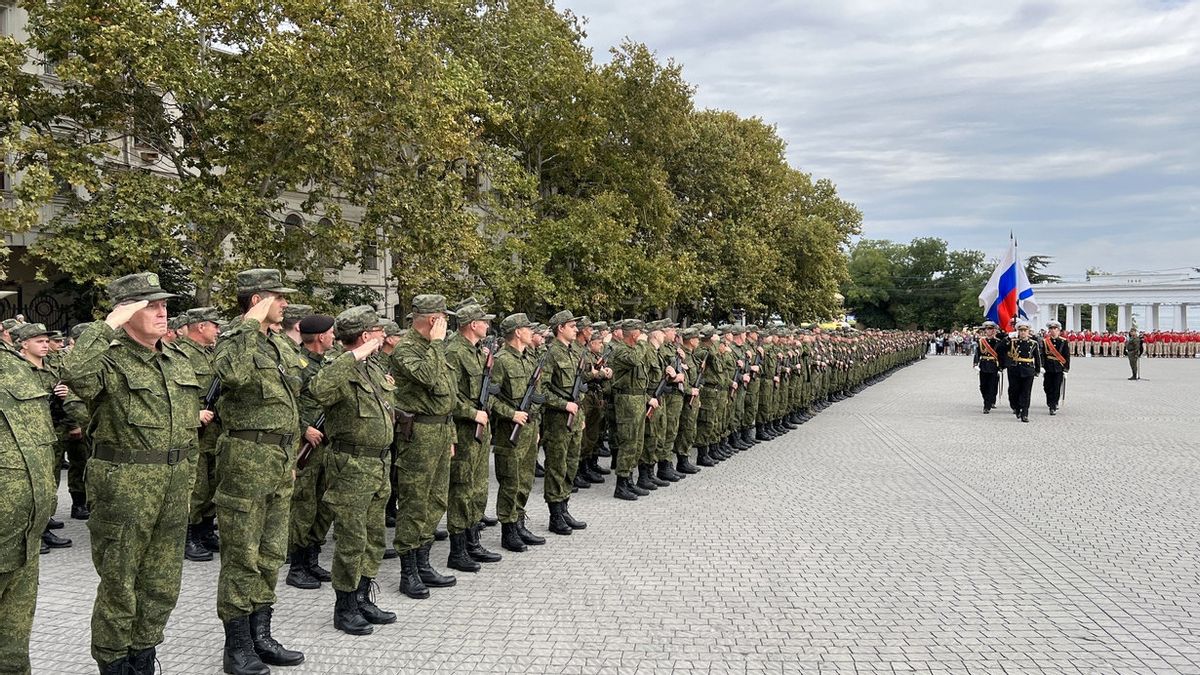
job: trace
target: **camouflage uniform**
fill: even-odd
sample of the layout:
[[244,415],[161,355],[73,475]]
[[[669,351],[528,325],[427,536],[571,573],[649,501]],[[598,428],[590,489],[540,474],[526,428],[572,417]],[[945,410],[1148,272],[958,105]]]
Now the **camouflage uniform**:
[[38,588],[40,535],[52,511],[54,489],[50,459],[55,436],[46,404],[46,394],[29,372],[24,360],[12,349],[4,348],[0,350],[0,670],[26,675],[30,672],[28,652]]
[[[298,468],[290,506],[289,545],[294,567],[299,559],[305,559],[310,570],[316,566],[316,556],[325,540],[335,516],[322,497],[329,483],[325,462],[328,440],[313,449],[304,468]],[[322,404],[308,391],[314,378],[325,365],[340,357],[329,354],[317,354],[302,346],[300,351],[301,367],[301,392],[299,406],[299,429],[302,435],[307,428],[316,426],[318,417],[322,414]],[[315,576],[320,579],[325,575],[318,572]]]
[[[610,363],[613,373],[612,384],[617,450],[616,474],[619,479],[628,480],[641,457],[645,441],[646,408],[647,404],[646,389],[649,376],[640,347],[615,342]],[[619,325],[624,331],[639,330],[645,325],[639,320],[625,320]]]
[[529,419],[514,444],[510,439],[514,429],[513,416],[517,411],[537,364],[532,355],[518,350],[507,344],[498,352],[492,377],[499,389],[493,400],[493,410],[496,414],[494,435],[496,476],[500,484],[497,497],[497,517],[502,524],[514,525],[525,518],[525,509],[533,483],[539,430],[540,405],[534,402],[528,411]]
[[[90,530],[93,563],[100,578],[91,621],[92,656],[101,666],[153,648],[163,641],[163,630],[178,598],[190,493],[194,484],[201,394],[199,382],[186,354],[173,345],[159,344],[159,351],[146,348],[124,333],[119,334],[100,320],[87,328],[66,360],[67,383],[93,410],[89,435],[94,446],[86,481],[91,505]],[[112,282],[107,289],[115,304],[130,300],[157,300],[174,296],[159,289],[157,274],[132,274]]]
[[[573,479],[579,464],[580,449],[586,420],[582,407],[582,395],[572,399],[572,391],[577,375],[581,378],[590,371],[582,352],[573,342],[565,343],[556,337],[549,345],[542,382],[542,390],[545,394],[545,407],[543,411],[542,433],[546,459],[544,485],[544,497],[550,512],[550,529],[557,534],[568,535],[576,529],[584,529],[586,524],[569,516],[567,506],[573,485]],[[552,328],[578,321],[582,318],[564,310],[554,315],[549,322]],[[569,425],[566,406],[574,402],[579,406]],[[583,360],[583,372],[579,371]]]
[[[488,495],[489,462],[488,457],[492,429],[490,424],[483,428],[480,440],[476,440],[477,425],[474,418],[479,409],[480,385],[488,357],[481,344],[473,345],[461,335],[454,335],[447,341],[446,358],[454,373],[457,396],[454,414],[456,433],[456,451],[451,463],[447,527],[451,536],[473,529],[483,517]],[[491,320],[495,316],[483,313],[477,305],[469,305],[459,310],[460,321]]]

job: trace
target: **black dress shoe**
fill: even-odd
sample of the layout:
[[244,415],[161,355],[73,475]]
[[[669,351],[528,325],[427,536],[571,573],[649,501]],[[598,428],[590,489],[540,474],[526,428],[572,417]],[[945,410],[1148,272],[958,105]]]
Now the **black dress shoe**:
[[535,477],[544,477],[545,474],[543,465],[539,462],[535,462],[535,471],[534,473]]

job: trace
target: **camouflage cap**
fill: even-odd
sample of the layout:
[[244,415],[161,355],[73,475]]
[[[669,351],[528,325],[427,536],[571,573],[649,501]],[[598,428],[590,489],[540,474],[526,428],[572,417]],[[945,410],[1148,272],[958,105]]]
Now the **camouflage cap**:
[[353,337],[369,329],[378,327],[380,323],[378,315],[373,307],[362,305],[345,310],[337,316],[334,326],[335,333],[339,339]]
[[474,303],[462,306],[457,311],[457,318],[459,326],[463,326],[474,321],[491,321],[496,318],[494,314],[486,313],[481,305]]
[[588,316],[585,315],[578,318],[577,323],[577,328],[582,329],[592,327],[592,322]]
[[38,323],[26,323],[11,331],[14,341],[19,342],[41,336],[45,335],[50,336],[54,331],[48,330],[44,324]]
[[455,303],[454,308],[456,311],[471,305],[476,305],[483,307],[485,303],[479,300],[474,296],[470,296]]
[[531,327],[532,325],[525,313],[514,313],[504,318],[500,323],[499,330],[502,335],[510,335],[518,329],[524,327]]
[[163,290],[160,286],[159,275],[149,272],[144,272],[124,276],[110,282],[106,285],[106,291],[114,305],[130,302],[143,301],[154,301],[177,297],[177,295]]
[[221,315],[218,309],[214,307],[199,307],[190,309],[184,314],[184,325],[190,325],[205,322],[210,322],[219,324],[222,319]]
[[414,314],[434,314],[441,313],[453,316],[457,313],[447,308],[446,298],[442,295],[434,294],[422,294],[414,297],[412,304],[412,310]]
[[184,323],[185,315],[179,315],[168,318],[167,326],[169,330],[177,331],[187,324]]
[[609,330],[609,324],[605,321],[597,321],[590,324],[595,334],[599,334],[600,332]]
[[14,318],[6,319],[0,324],[5,331],[11,331],[16,328],[20,326],[24,323],[18,319]]
[[71,327],[68,334],[71,339],[77,340],[82,334],[91,324],[91,322],[83,322],[75,325]]
[[390,319],[382,318],[384,319],[380,319],[380,324],[384,330],[385,337],[390,337],[399,336],[402,334],[402,330],[396,322]]
[[305,304],[290,304],[284,308],[283,319],[284,323],[294,324],[313,313],[313,307]]
[[645,332],[651,332],[662,331],[665,327],[667,320],[660,319],[658,320],[650,321],[645,323],[644,328]]
[[747,324],[745,327],[745,332],[750,333],[759,333],[759,327],[755,324]]
[[577,322],[581,317],[573,314],[570,310],[561,310],[553,315],[548,322],[548,328],[552,329],[560,325],[572,322],[572,321]]
[[299,330],[302,335],[312,335],[324,333],[334,327],[335,321],[334,317],[320,314],[313,314],[303,318],[299,322]]
[[730,334],[739,335],[746,333],[746,329],[744,326],[735,324],[728,331]]
[[294,289],[284,286],[283,277],[279,270],[273,269],[257,268],[239,272],[236,278],[236,290],[239,295],[260,292],[268,292],[284,294],[298,292]]
[[51,332],[49,336],[51,340],[56,341],[64,341],[65,337],[61,331],[56,330]]
[[698,327],[693,325],[680,331],[680,336],[683,340],[687,340],[701,337],[701,329]]
[[723,323],[716,326],[716,330],[723,334],[729,332],[733,328],[733,324]]
[[710,324],[705,324],[698,329],[700,337],[706,340],[710,340],[718,336],[718,329]]
[[615,322],[614,328],[618,328],[624,331],[631,331],[636,330],[640,331],[645,329],[645,322],[639,319],[632,318],[628,319],[625,319]]

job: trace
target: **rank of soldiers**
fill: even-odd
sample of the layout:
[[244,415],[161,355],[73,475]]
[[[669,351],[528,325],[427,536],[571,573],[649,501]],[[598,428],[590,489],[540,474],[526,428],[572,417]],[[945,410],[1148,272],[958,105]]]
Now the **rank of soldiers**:
[[[4,504],[0,573],[0,662],[17,673],[29,672],[29,637],[36,602],[39,552],[71,546],[53,517],[62,457],[67,456],[71,518],[87,521],[98,584],[91,625],[91,653],[102,674],[153,674],[162,633],[179,595],[183,561],[220,561],[215,607],[224,628],[223,668],[227,674],[258,675],[304,662],[305,654],[282,645],[272,633],[278,570],[288,564],[287,584],[310,590],[331,583],[335,596],[331,624],[345,634],[364,635],[397,620],[396,613],[378,608],[375,579],[384,560],[399,558],[401,594],[418,600],[457,582],[431,565],[431,550],[444,517],[450,546],[447,567],[472,574],[502,558],[481,543],[482,528],[500,523],[500,547],[516,554],[547,542],[529,528],[528,502],[540,467],[549,533],[566,537],[589,527],[572,512],[571,495],[615,477],[614,498],[632,502],[796,428],[830,405],[924,357],[927,335],[894,331],[822,331],[819,327],[679,325],[672,320],[595,322],[564,309],[540,325],[519,312],[498,321],[473,297],[450,306],[441,295],[417,295],[407,330],[362,305],[328,317],[286,300],[294,292],[277,270],[253,269],[236,276],[237,319],[226,323],[215,308],[199,307],[169,320],[165,292],[152,272],[124,276],[106,287],[113,311],[60,337],[41,324],[6,321],[0,334],[0,490]],[[995,344],[995,359],[1025,359],[1019,341]],[[485,514],[491,465],[499,484],[494,519]],[[317,561],[331,531],[335,542],[328,571]]]

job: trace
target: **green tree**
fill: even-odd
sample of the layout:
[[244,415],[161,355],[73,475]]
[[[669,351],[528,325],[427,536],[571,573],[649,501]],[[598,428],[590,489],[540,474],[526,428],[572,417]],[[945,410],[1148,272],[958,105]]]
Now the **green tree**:
[[1053,262],[1053,256],[1045,255],[1031,255],[1026,260],[1025,267],[1027,276],[1031,284],[1052,283],[1057,283],[1061,281],[1061,275],[1050,274],[1046,271]]

